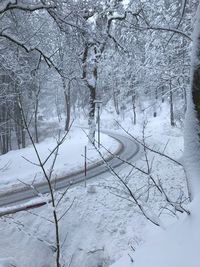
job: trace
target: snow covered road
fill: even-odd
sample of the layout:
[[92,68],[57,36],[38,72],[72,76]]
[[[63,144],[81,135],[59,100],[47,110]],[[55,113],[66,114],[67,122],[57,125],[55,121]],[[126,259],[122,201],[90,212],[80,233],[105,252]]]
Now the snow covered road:
[[[42,182],[34,184],[35,190],[30,187],[18,188],[14,190],[0,194],[0,207],[10,206],[22,203],[25,201],[29,200],[38,196],[37,191],[43,194],[48,193],[48,187],[46,182]],[[97,177],[101,174],[109,172],[107,167],[102,161],[98,161],[100,162],[95,163],[88,169],[86,178],[85,179],[84,171],[80,170],[76,172],[68,174],[63,177],[57,178],[56,183],[56,191],[67,187],[84,181],[89,179]],[[117,150],[114,154],[124,160],[129,160],[135,157],[138,153],[140,149],[138,144],[129,138],[123,135],[118,134],[109,132],[104,132],[114,139],[120,144]],[[112,168],[116,168],[124,163],[118,158],[114,156],[111,156],[106,160]]]

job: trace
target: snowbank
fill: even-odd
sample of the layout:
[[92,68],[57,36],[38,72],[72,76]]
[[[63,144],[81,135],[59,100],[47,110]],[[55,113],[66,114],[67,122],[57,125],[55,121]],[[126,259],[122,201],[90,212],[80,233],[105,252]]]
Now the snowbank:
[[200,233],[199,229],[200,221],[200,214],[199,210],[200,206],[200,196],[194,202],[190,204],[191,215],[187,216],[183,216],[179,221],[171,226],[165,231],[163,231],[157,235],[152,239],[139,248],[136,252],[131,255],[133,262],[131,262],[130,256],[126,255],[111,267],[178,267],[200,267],[200,257],[199,253],[200,241]]

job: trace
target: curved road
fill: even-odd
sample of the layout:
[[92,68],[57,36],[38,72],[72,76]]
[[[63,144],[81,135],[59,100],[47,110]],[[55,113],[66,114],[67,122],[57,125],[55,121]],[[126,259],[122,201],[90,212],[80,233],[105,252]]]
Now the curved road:
[[[0,207],[12,206],[26,201],[38,196],[32,188],[28,187],[24,187],[13,191],[7,192],[0,194]],[[120,156],[121,159],[126,160],[130,160],[135,157],[138,153],[140,149],[139,145],[132,140],[128,137],[123,135],[118,134],[104,131],[104,133],[117,140],[119,144],[119,148],[115,155]],[[72,174],[67,175],[56,180],[56,190],[63,189],[69,186],[85,181],[84,171],[82,170]],[[108,172],[107,166],[101,161],[96,164],[87,170],[87,180],[98,176],[103,173]],[[122,165],[124,163],[119,159],[113,156],[106,160],[112,168],[116,168]],[[34,185],[37,190],[41,193],[48,193],[49,191],[46,182],[42,182]]]

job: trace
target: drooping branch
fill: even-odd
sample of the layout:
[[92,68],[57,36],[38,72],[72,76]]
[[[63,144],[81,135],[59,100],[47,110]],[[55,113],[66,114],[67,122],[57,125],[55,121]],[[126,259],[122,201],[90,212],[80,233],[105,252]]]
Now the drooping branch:
[[64,17],[60,14],[57,12],[56,12],[52,9],[48,9],[47,11],[48,13],[53,19],[56,23],[60,29],[61,30],[63,30],[63,28],[62,24],[64,24],[71,27],[76,29],[80,31],[80,32],[84,32],[85,30],[85,29],[76,24],[65,20],[65,17]]
[[116,121],[116,122],[121,129],[135,141],[139,144],[141,145],[150,151],[163,157],[164,157],[180,166],[184,167],[183,166],[179,161],[178,161],[174,159],[168,155],[163,152],[161,152],[150,147],[139,140],[137,140],[139,139],[135,137],[120,124]]
[[[128,185],[115,170],[105,159],[101,152],[94,143],[94,146],[96,150],[99,154],[104,163],[107,167],[111,174],[113,174],[119,181],[124,187],[130,197],[134,202],[141,212],[145,218],[151,222],[155,225],[158,226],[162,226],[162,224],[158,217],[154,216],[155,215],[151,216],[149,211],[146,211],[144,204],[135,194]],[[148,205],[145,202],[146,206]],[[152,213],[153,215],[153,211],[151,211]]]
[[[110,15],[109,14],[106,28],[106,32],[108,37],[109,38],[113,41],[116,46],[117,47],[118,47],[126,53],[127,53],[127,51],[116,39],[111,33],[111,29],[112,21],[125,21],[127,17],[127,14],[131,14],[134,17],[136,17],[136,19],[140,16],[141,10],[137,11],[139,12],[134,13],[130,11],[125,11],[124,14],[120,15],[121,14],[114,15]],[[107,42],[105,42],[104,47],[106,43]],[[111,13],[113,13],[112,11]]]
[[57,72],[60,76],[65,78],[68,79],[68,76],[65,76],[62,69],[57,66],[54,62],[51,56],[55,54],[55,52],[51,55],[49,56],[44,53],[39,47],[31,47],[26,44],[26,41],[22,41],[18,39],[14,36],[9,34],[4,31],[3,31],[1,32],[0,33],[0,37],[2,37],[8,40],[18,46],[25,50],[28,53],[35,51],[39,53],[42,57],[48,66],[49,67],[53,67]]
[[182,31],[178,29],[174,28],[171,28],[163,27],[148,25],[150,26],[138,26],[132,25],[132,29],[133,28],[137,30],[148,30],[163,31],[171,32],[176,34],[180,34],[181,35],[190,41],[192,41],[192,40],[191,36],[190,36]]
[[[181,16],[177,24],[176,29],[178,29],[181,24],[185,11],[187,2],[187,0],[183,0],[182,5]],[[177,32],[173,32],[167,43],[168,44],[174,36],[176,33]]]
[[53,8],[55,7],[55,5],[49,4],[41,4],[43,3],[35,4],[27,4],[17,0],[6,0],[1,3],[0,10],[0,14],[1,14],[9,10],[13,10],[16,9],[26,11],[32,12],[37,10]]

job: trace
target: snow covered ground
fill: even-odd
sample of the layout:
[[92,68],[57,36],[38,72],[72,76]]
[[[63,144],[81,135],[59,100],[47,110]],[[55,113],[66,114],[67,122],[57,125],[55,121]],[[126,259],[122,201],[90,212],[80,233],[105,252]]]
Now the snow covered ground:
[[[114,176],[105,174],[87,183],[87,187],[80,185],[69,190],[58,210],[60,216],[72,204],[70,209],[60,222],[60,232],[62,248],[62,258],[66,265],[72,267],[107,267],[112,265],[114,267],[147,267],[147,260],[150,262],[149,255],[156,255],[152,253],[163,253],[167,256],[156,244],[144,245],[143,250],[139,248],[147,240],[155,240],[154,235],[161,232],[168,233],[151,223],[144,218],[136,206],[126,198],[120,198],[119,195],[123,194],[124,188]],[[1,218],[0,225],[1,236],[0,243],[0,258],[5,259],[20,267],[30,266],[31,267],[54,267],[54,254],[51,248],[54,243],[54,226],[50,221],[52,217],[52,211],[51,207],[46,206],[29,212],[21,212],[12,216],[8,216]],[[150,119],[145,132],[147,144],[163,151],[165,147],[165,153],[173,157],[177,160],[181,160],[183,145],[182,131],[176,128],[171,129],[168,122],[168,114],[165,109],[159,117]],[[179,196],[182,191],[187,198],[187,192],[184,173],[182,167],[177,165],[166,159],[149,152],[149,160],[154,163],[152,170],[154,177],[159,177],[170,196],[174,200]],[[179,227],[177,223],[177,217],[165,208],[166,203],[157,191],[151,190],[149,205],[153,212],[159,214],[164,226],[171,224],[177,225],[172,231],[171,236],[175,236],[176,230]],[[147,178],[142,174],[134,170],[126,165],[124,169],[120,168],[118,172],[121,177],[128,179],[128,184],[132,190],[137,190],[146,182]],[[135,136],[141,138],[142,122],[135,126],[130,123],[131,118],[127,116],[126,120],[120,122]],[[103,121],[104,115],[102,115],[102,123],[104,123],[104,128],[114,129],[123,132],[118,126],[107,117]],[[135,164],[140,167],[146,168],[144,158],[140,158]],[[180,232],[179,237],[173,247],[175,250],[182,241]],[[166,267],[162,264],[153,262],[149,267]],[[185,267],[186,265],[171,264],[166,266]],[[189,226],[186,217],[184,229]],[[147,258],[144,258],[143,251],[147,254]],[[195,225],[199,219],[194,219]],[[197,267],[197,265],[187,265],[187,266]],[[125,255],[118,263],[117,261],[124,255]],[[182,240],[186,243],[186,238]]]
[[199,267],[200,265],[199,249],[200,239],[200,234],[199,227],[200,221],[199,208],[200,198],[198,197],[194,202],[190,204],[188,208],[190,209],[191,215],[186,217],[186,215],[182,216],[180,220],[172,225],[165,231],[160,231],[158,234],[153,236],[132,255],[133,262],[130,261],[130,258],[127,253],[116,263],[111,266],[114,267],[146,267],[148,262],[148,267],[153,267],[158,266],[167,267],[171,266],[182,267]]

